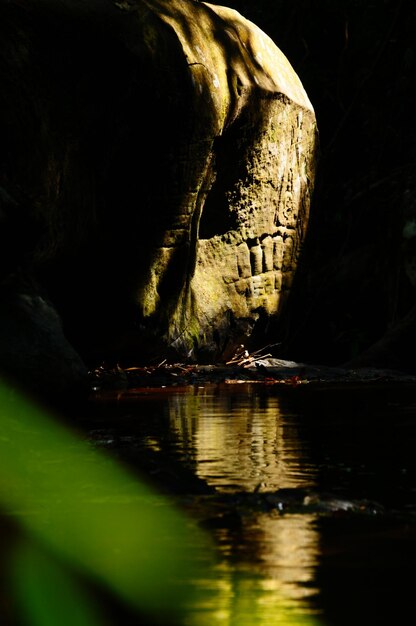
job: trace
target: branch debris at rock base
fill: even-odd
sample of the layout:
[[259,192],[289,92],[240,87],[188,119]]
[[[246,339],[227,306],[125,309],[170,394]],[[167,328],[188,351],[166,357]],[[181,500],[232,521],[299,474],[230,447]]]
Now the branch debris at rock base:
[[270,353],[264,354],[265,350],[280,344],[270,344],[261,349],[253,352],[251,355],[242,343],[236,351],[234,355],[230,360],[226,362],[226,365],[238,365],[242,367],[249,367],[257,362],[267,358],[271,358],[273,356]]
[[307,385],[311,388],[321,385],[327,388],[334,385],[338,387],[346,385],[351,386],[396,384],[412,387],[416,386],[416,376],[395,371],[370,368],[348,369],[319,365],[300,363],[273,358],[264,353],[268,346],[251,354],[241,345],[233,357],[227,363],[206,365],[179,363],[169,363],[164,359],[153,365],[123,367],[118,364],[114,366],[102,364],[90,372],[91,388],[93,392],[105,390],[122,390],[142,388],[153,388],[201,386],[208,384],[226,383],[230,385],[258,383],[269,385],[276,385],[282,388],[302,388]]

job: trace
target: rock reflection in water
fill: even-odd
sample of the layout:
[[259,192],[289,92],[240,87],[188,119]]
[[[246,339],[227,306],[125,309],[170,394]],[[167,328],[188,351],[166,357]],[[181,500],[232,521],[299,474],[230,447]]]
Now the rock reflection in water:
[[175,433],[183,453],[194,465],[198,475],[221,492],[265,490],[270,491],[282,488],[314,488],[317,469],[309,461],[307,447],[298,437],[296,417],[288,415],[282,415],[278,397],[258,394],[248,385],[224,385],[237,390],[225,393],[224,387],[207,387],[196,389],[194,394],[174,395],[169,398],[169,409],[171,428]]
[[[315,468],[309,461],[307,449],[299,437],[295,417],[281,414],[278,398],[258,393],[250,386],[230,386],[227,391],[214,387],[196,388],[193,394],[170,396],[169,401],[170,426],[175,435],[179,454],[189,465],[193,465],[198,476],[222,493],[252,492],[256,490],[268,492],[283,488],[314,488],[316,484]],[[215,605],[198,612],[195,623],[233,625],[310,624],[314,623],[312,604],[309,600],[316,594],[314,582],[319,553],[319,536],[315,526],[315,514],[283,515],[277,510],[262,512],[236,509],[232,515],[220,517],[215,531],[220,551],[220,565],[217,579],[210,583],[216,588]]]

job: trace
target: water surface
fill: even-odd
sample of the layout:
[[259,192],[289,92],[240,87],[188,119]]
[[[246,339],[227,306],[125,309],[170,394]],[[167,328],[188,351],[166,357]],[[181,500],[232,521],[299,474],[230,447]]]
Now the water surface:
[[[413,608],[413,573],[416,562],[415,472],[416,410],[412,389],[394,387],[303,389],[298,388],[282,393],[282,386],[247,383],[132,390],[96,395],[93,416],[88,416],[88,437],[93,444],[110,450],[120,460],[147,472],[163,485],[164,476],[169,484],[181,482],[180,505],[213,535],[218,552],[218,564],[214,572],[207,572],[207,578],[195,583],[212,591],[204,603],[190,607],[186,623],[232,626],[283,624],[287,623],[329,626],[390,624],[402,622]],[[354,509],[348,508],[350,503],[359,505]]]

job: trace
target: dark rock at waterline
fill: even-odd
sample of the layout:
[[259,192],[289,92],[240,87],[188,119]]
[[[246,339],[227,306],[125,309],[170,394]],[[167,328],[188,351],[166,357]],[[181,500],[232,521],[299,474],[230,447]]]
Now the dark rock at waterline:
[[384,507],[379,503],[365,499],[353,500],[340,497],[334,494],[317,492],[299,488],[283,488],[273,492],[265,492],[247,493],[243,492],[218,496],[220,501],[237,506],[242,506],[247,510],[258,510],[269,511],[276,510],[281,513],[306,513],[310,512],[321,513],[337,513],[375,515],[384,513]]
[[69,404],[75,399],[85,397],[89,389],[88,371],[81,358],[67,340],[64,334],[60,317],[49,300],[39,289],[33,281],[12,276],[9,283],[5,282],[0,288],[0,374],[11,384],[16,384],[18,388],[36,398],[46,402]]

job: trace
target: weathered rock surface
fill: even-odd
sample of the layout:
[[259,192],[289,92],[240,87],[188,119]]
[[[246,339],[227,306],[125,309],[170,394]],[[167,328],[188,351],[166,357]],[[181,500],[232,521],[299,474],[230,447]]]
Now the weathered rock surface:
[[[263,320],[278,316],[292,281],[307,226],[314,174],[317,131],[314,110],[295,71],[274,43],[256,26],[231,9],[188,0],[60,0],[1,1],[0,6],[0,77],[1,187],[26,210],[18,220],[30,254],[25,262],[46,288],[63,319],[68,338],[85,358],[144,359],[170,351],[182,357],[210,360],[224,357]],[[16,237],[15,222],[5,215],[5,238]]]
[[0,372],[6,372],[11,384],[18,382],[21,390],[29,392],[33,399],[62,404],[63,399],[66,405],[72,406],[73,402],[87,398],[90,388],[87,368],[80,357],[65,337],[60,318],[52,304],[37,286],[21,277],[14,277],[13,284],[1,284],[0,315]]

